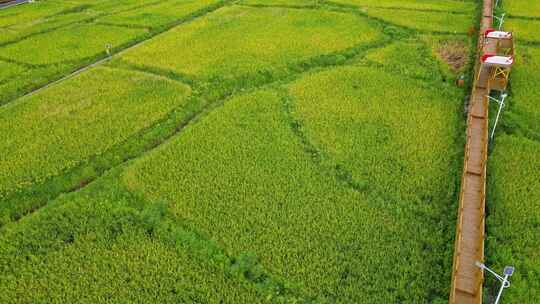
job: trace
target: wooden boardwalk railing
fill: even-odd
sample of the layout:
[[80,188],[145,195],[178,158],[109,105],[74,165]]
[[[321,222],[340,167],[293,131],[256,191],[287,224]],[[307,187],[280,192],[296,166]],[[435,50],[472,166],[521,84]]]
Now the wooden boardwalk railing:
[[[471,303],[478,304],[482,302],[483,271],[475,265],[476,261],[484,261],[484,233],[487,153],[488,143],[488,101],[486,96],[490,90],[488,81],[489,77],[489,70],[481,68],[480,60],[476,60],[475,79],[469,104],[467,124],[467,133],[464,162],[456,234],[452,275],[452,283],[449,304],[466,304]],[[491,43],[481,44],[485,30],[492,26],[493,18],[493,0],[484,0],[479,42],[479,55],[496,47]]]

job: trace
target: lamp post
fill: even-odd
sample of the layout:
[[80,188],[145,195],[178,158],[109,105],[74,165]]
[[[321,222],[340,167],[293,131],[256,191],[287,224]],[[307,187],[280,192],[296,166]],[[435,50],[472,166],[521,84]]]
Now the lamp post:
[[487,95],[488,100],[497,102],[499,105],[499,107],[495,122],[491,133],[490,139],[493,140],[494,134],[503,108],[504,108],[505,104],[504,102],[507,96],[508,96],[506,92],[504,92],[501,94],[501,98],[500,100]]
[[486,266],[482,263],[478,261],[474,264],[483,270],[486,270],[493,275],[500,281],[502,282],[495,301],[494,304],[498,304],[501,298],[504,289],[509,287],[511,282],[507,279],[513,274],[515,270],[513,266],[505,266],[503,272],[504,276],[502,276],[498,274]]

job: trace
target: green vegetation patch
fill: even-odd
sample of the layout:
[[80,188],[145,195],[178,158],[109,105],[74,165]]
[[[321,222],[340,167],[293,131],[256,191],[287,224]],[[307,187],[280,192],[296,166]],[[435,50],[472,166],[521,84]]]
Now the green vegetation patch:
[[300,7],[307,6],[314,6],[319,4],[323,2],[324,1],[318,0],[241,0],[240,3],[241,4],[251,5],[270,6],[274,5],[275,6]]
[[[330,2],[352,5],[363,7],[397,8],[417,10],[449,11],[458,12],[463,12],[472,13],[475,7],[474,2],[472,1],[439,0],[333,0]],[[395,13],[401,13],[399,10]]]
[[[1,12],[7,19],[11,18],[10,23],[0,29],[0,60],[18,62],[27,68],[25,73],[20,73],[18,78],[13,78],[8,82],[0,82],[0,105],[12,101],[28,92],[60,78],[76,69],[105,57],[107,47],[110,46],[113,53],[157,34],[178,22],[194,17],[218,6],[225,5],[220,1],[184,1],[166,2],[151,0],[92,1],[88,0],[70,1],[68,5],[63,5],[64,1],[56,0],[47,0],[17,7],[9,14]],[[121,21],[130,16],[146,25],[115,23],[116,18]],[[50,14],[38,13],[43,2],[51,3],[52,7],[48,10]],[[163,16],[155,15],[143,17],[145,11],[162,12]],[[111,22],[95,22],[98,18],[106,19]],[[36,18],[26,18],[27,14]]]
[[180,26],[154,39],[145,45],[129,51],[122,55],[123,59],[133,63],[173,70],[181,73],[206,77],[233,78],[247,74],[255,74],[271,67],[285,69],[287,65],[313,57],[349,48],[361,43],[369,43],[380,37],[377,31],[364,20],[354,15],[323,11],[273,8],[228,7],[218,11],[184,26]]
[[540,37],[538,33],[540,28],[540,19],[536,20],[516,18],[506,18],[504,24],[505,30],[514,32],[515,37],[518,41],[529,41],[540,42]]
[[[22,62],[33,64],[49,64],[67,61],[79,60],[105,53],[106,47],[109,43],[114,48],[118,47],[129,42],[139,36],[144,35],[147,31],[139,29],[116,28],[93,24],[81,24],[60,29],[53,32],[34,36],[23,40],[17,43],[6,46],[2,49],[0,56]],[[35,48],[36,44],[41,47]],[[80,38],[85,36],[85,40]]]
[[439,67],[442,73],[448,77],[446,78],[453,78],[459,74],[467,74],[474,60],[471,60],[471,45],[473,45],[473,38],[462,35],[423,35],[421,38],[423,42],[431,47],[431,54],[440,62]]
[[174,1],[169,1],[161,4],[150,6],[135,10],[132,10],[124,12],[98,19],[98,22],[105,22],[108,24],[128,25],[133,25],[149,27],[157,27],[169,24],[175,21],[209,5],[217,3],[218,0],[178,0]]
[[337,163],[348,171],[353,179],[367,189],[372,189],[384,197],[394,201],[415,202],[419,204],[447,204],[453,199],[453,188],[448,186],[453,183],[453,174],[458,174],[452,159],[458,152],[454,145],[458,125],[458,105],[451,100],[459,100],[455,94],[444,94],[416,81],[409,80],[372,69],[348,67],[310,75],[301,79],[291,87],[292,96],[298,101],[294,112],[298,116],[306,135],[315,145],[330,155]]
[[514,16],[521,16],[536,17],[540,16],[540,2],[536,1],[524,0],[507,0],[502,2],[505,11]]
[[369,8],[364,11],[370,16],[382,19],[384,21],[424,32],[447,33],[467,33],[474,23],[474,18],[473,14],[455,14],[440,12],[432,12],[408,10],[404,10],[381,8]]
[[0,133],[4,135],[0,147],[3,152],[0,159],[0,198],[9,193],[42,181],[48,177],[57,175],[83,161],[90,156],[99,154],[114,145],[124,141],[138,131],[151,125],[173,109],[186,103],[190,90],[188,86],[158,77],[135,72],[119,71],[102,68],[96,68],[32,96],[0,108]]
[[111,175],[94,184],[80,192],[63,196],[35,214],[0,229],[0,303],[18,302],[39,303],[124,303],[129,302],[190,303],[262,303],[253,286],[233,273],[228,258],[210,242],[199,238],[196,234],[169,223],[164,218],[165,210],[160,205],[141,202],[119,187]]
[[[510,96],[502,116],[502,127],[498,128],[493,145],[493,151],[489,160],[487,236],[486,249],[489,265],[495,269],[502,270],[505,265],[515,265],[516,271],[511,278],[512,285],[503,296],[503,300],[515,303],[538,303],[540,299],[540,264],[538,228],[540,224],[540,113],[539,106],[540,94],[537,89],[540,78],[538,74],[540,67],[540,48],[537,33],[540,26],[540,3],[536,1],[511,0],[502,2],[504,11],[511,16],[524,16],[506,18],[504,25],[505,30],[513,31],[516,42],[516,62],[510,77]],[[489,277],[484,286],[490,294],[495,294],[500,284]]]
[[[285,279],[288,286],[295,286],[303,293],[337,303],[381,303],[398,302],[404,299],[415,301],[445,299],[448,282],[441,274],[450,269],[443,266],[443,260],[450,262],[450,253],[438,245],[444,238],[438,232],[438,224],[427,225],[418,221],[410,221],[407,204],[398,205],[370,198],[348,186],[334,170],[317,161],[313,151],[309,151],[295,132],[296,124],[287,113],[284,95],[268,89],[233,98],[194,125],[188,127],[177,137],[134,163],[123,175],[123,181],[127,188],[144,196],[147,200],[168,202],[173,213],[184,221],[189,228],[198,230],[205,237],[215,241],[234,257],[251,252],[258,257],[265,269]],[[432,203],[439,206],[447,201]]]
[[405,41],[393,43],[383,48],[370,50],[364,58],[369,62],[373,62],[378,66],[380,65],[385,67],[387,71],[405,76],[423,79],[431,81],[435,81],[441,78],[440,72],[437,68],[439,63],[433,58],[431,53],[427,48],[425,44],[414,41]]
[[46,0],[44,1],[36,1],[30,5],[22,5],[13,7],[9,9],[0,10],[0,27],[8,27],[25,23],[31,23],[35,24],[40,22],[48,17],[58,14],[65,10],[78,6],[71,1],[54,1]]
[[22,73],[26,71],[27,70],[23,67],[19,65],[11,63],[5,62],[0,61],[0,85],[16,77]]
[[65,74],[66,70],[73,69],[74,64],[62,64],[47,66],[32,67],[30,66],[18,64],[14,64],[9,69],[4,72],[6,76],[0,83],[0,106],[11,100],[15,97],[22,95],[34,89],[41,87],[44,83],[48,83],[53,79],[62,77]]
[[510,109],[513,114],[518,114],[511,118],[519,125],[526,126],[529,130],[535,133],[540,137],[540,106],[539,108],[540,93],[538,90],[538,85],[540,82],[540,48],[536,47],[523,47],[519,46],[517,50],[517,56],[516,65],[512,71],[511,77],[512,101]]
[[[496,139],[495,145],[496,149],[490,159],[490,176],[488,189],[490,194],[489,213],[487,220],[488,229],[488,247],[486,251],[491,265],[495,269],[500,270],[506,265],[513,265],[517,268],[511,279],[513,285],[505,291],[504,299],[513,303],[537,303],[540,298],[539,288],[540,284],[540,239],[537,234],[540,223],[540,143],[520,137],[505,135],[500,135]],[[487,286],[498,285],[490,279]]]

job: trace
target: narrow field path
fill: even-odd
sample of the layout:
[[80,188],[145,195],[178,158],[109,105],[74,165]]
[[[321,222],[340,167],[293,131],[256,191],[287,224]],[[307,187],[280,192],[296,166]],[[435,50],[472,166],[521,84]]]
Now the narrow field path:
[[[467,135],[457,224],[452,275],[452,284],[450,294],[450,304],[464,304],[471,303],[480,304],[482,300],[483,271],[474,264],[484,259],[485,209],[486,177],[486,168],[488,148],[488,101],[486,95],[489,95],[490,90],[488,82],[489,74],[489,69],[481,69],[480,63],[477,59],[474,76],[476,80],[473,86],[472,93],[470,98],[467,123]],[[484,31],[492,26],[493,18],[493,0],[484,0],[479,40],[479,53],[492,51],[496,47],[491,43],[486,43],[481,50]]]

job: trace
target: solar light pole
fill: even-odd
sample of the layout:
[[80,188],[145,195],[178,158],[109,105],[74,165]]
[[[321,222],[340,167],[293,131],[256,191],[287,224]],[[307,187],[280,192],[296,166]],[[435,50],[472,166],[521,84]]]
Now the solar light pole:
[[504,102],[507,96],[508,96],[506,92],[503,92],[501,95],[501,100],[494,98],[488,95],[487,96],[488,100],[494,101],[498,103],[499,105],[499,107],[495,122],[491,133],[490,139],[493,140],[494,134],[503,108],[504,108],[505,104]]
[[486,266],[482,263],[478,261],[474,264],[483,270],[486,270],[493,275],[500,281],[502,282],[501,286],[499,290],[495,301],[494,304],[498,304],[502,295],[502,293],[504,289],[509,287],[511,282],[507,279],[513,274],[515,270],[513,266],[505,266],[503,271],[504,277],[498,274]]

